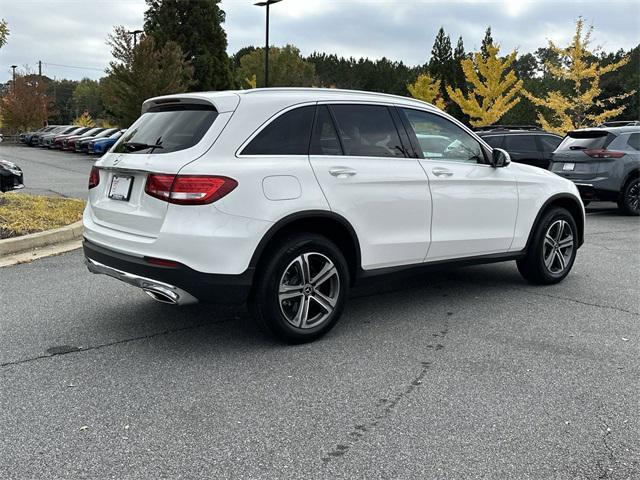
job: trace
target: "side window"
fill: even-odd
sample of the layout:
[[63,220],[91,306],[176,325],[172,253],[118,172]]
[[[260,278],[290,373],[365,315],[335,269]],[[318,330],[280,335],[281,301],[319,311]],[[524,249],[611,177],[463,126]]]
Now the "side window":
[[317,109],[315,126],[311,142],[310,155],[343,155],[342,149],[334,124],[327,106],[321,105]]
[[485,163],[485,157],[480,143],[471,135],[450,121],[438,115],[422,111],[410,109],[402,109],[403,114],[415,133],[423,158],[427,159],[471,163]]
[[536,151],[538,150],[535,139],[535,135],[505,135],[504,149],[508,151]]
[[400,157],[404,157],[404,150],[390,112],[386,106],[370,105],[331,105],[333,110],[344,150],[344,155],[355,156]]
[[250,155],[308,155],[309,144],[315,106],[307,106],[291,110],[279,116],[263,129],[243,150],[241,154]]
[[627,143],[627,147],[624,149],[628,151],[631,150],[640,151],[640,133],[633,133],[628,136]]
[[499,136],[498,135],[494,136],[482,137],[484,141],[492,147],[495,148],[501,148],[501,146],[503,142],[503,136]]
[[542,135],[538,137],[540,141],[544,152],[551,152],[556,150],[556,149],[562,141],[562,138],[549,135]]

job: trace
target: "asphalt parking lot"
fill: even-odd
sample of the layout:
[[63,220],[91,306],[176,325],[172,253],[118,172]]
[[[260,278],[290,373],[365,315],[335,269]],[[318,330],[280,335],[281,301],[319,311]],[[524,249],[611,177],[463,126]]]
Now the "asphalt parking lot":
[[[620,215],[606,203],[589,209],[585,243],[567,280],[553,287],[534,287],[524,283],[512,262],[381,281],[357,288],[339,325],[319,342],[295,347],[277,344],[256,332],[244,308],[199,305],[179,308],[155,303],[136,289],[85,271],[80,250],[0,270],[0,479],[256,478],[423,479],[640,479],[640,220]],[[83,156],[1,145],[0,154],[24,167],[27,187],[81,197],[91,163]],[[60,181],[47,181],[40,173],[53,172]]]

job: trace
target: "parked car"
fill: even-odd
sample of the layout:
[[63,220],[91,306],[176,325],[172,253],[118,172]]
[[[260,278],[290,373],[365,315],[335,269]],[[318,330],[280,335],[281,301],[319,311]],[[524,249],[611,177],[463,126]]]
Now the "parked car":
[[127,129],[122,129],[113,133],[109,136],[105,138],[101,138],[90,141],[88,145],[88,153],[91,154],[101,155],[114,145],[117,141],[124,133]]
[[95,139],[107,138],[110,135],[118,131],[118,128],[107,128],[93,136],[81,139],[75,142],[75,151],[79,153],[80,152],[88,152],[89,143]]
[[551,171],[574,182],[578,187],[585,202],[595,200],[612,201],[617,202],[619,209],[626,214],[636,216],[640,215],[640,126],[626,126],[622,127],[592,128],[572,131],[568,133],[553,154]]
[[[159,302],[182,305],[200,301],[229,302],[248,300],[255,319],[281,339],[293,343],[313,340],[331,329],[342,313],[349,288],[363,278],[413,268],[515,260],[522,275],[533,284],[559,283],[570,271],[583,240],[584,210],[575,184],[546,170],[510,162],[508,152],[490,146],[456,119],[428,104],[400,96],[329,89],[286,88],[170,95],[148,99],[142,106],[142,115],[92,169],[89,181],[89,201],[84,213],[84,251],[89,271],[111,276],[138,287]],[[418,138],[431,135],[448,137],[437,152],[424,151]]]
[[105,129],[100,127],[99,127],[91,128],[80,135],[75,135],[65,138],[62,142],[62,150],[66,150],[75,151],[75,144],[77,140],[84,139],[91,137],[93,137]]
[[64,140],[74,136],[79,136],[90,130],[91,127],[79,127],[71,133],[66,134],[56,135],[53,139],[52,144],[52,148],[61,149],[63,148],[63,144]]
[[43,134],[39,136],[38,145],[45,148],[51,148],[53,143],[53,139],[58,135],[71,134],[79,128],[78,126],[69,126],[57,133],[52,132],[47,134]]
[[24,188],[24,179],[22,170],[15,163],[6,160],[0,159],[0,192],[4,192]]
[[39,139],[41,135],[52,133],[57,133],[61,131],[68,126],[55,125],[51,125],[45,128],[27,135],[25,143],[30,146],[37,146],[39,143]]
[[37,133],[41,133],[49,130],[55,127],[53,126],[45,126],[35,131],[24,132],[19,134],[19,142],[22,143],[28,144],[32,136]]
[[506,126],[496,125],[476,129],[476,133],[491,146],[495,148],[501,148],[505,150],[510,154],[512,161],[534,166],[545,169],[549,168],[552,153],[562,141],[562,136],[551,133],[534,126]]

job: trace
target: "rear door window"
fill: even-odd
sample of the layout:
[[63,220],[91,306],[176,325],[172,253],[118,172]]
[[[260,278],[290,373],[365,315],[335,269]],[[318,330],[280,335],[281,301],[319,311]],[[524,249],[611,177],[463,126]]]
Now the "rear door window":
[[489,136],[487,137],[483,136],[482,139],[493,148],[501,148],[502,146],[504,136]]
[[388,107],[380,105],[350,105],[338,104],[332,106],[345,155],[352,156],[397,157],[404,157],[404,149],[391,114]]
[[537,146],[534,135],[506,135],[504,141],[504,149],[508,151],[537,151]]
[[314,105],[297,108],[289,111],[279,116],[269,124],[246,146],[242,152],[245,155],[307,155],[309,150],[309,144],[313,119],[316,107]]
[[209,129],[218,115],[213,105],[170,105],[153,107],[143,114],[133,126],[126,133],[114,147],[113,152],[120,153],[163,154],[187,149],[197,144]]
[[628,136],[627,144],[630,150],[640,151],[640,133],[633,133]]

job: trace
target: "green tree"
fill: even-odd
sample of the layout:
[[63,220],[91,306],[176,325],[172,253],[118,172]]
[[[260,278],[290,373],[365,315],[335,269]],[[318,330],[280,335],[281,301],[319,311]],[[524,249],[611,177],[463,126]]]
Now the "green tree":
[[485,35],[482,41],[481,46],[480,53],[481,51],[482,58],[486,60],[490,55],[489,51],[489,47],[494,45],[494,41],[492,36],[491,27],[490,25],[485,31]]
[[10,32],[8,26],[8,24],[5,19],[0,19],[0,48],[2,48],[6,43]]
[[[287,45],[281,48],[269,47],[269,78],[270,86],[280,87],[285,86],[312,86],[315,82],[315,68],[313,64],[304,60],[297,48],[292,45]],[[258,87],[264,87],[264,48],[258,48],[240,58],[240,65],[237,76],[241,79],[252,79],[255,74]],[[244,82],[243,88],[249,86]]]
[[184,92],[192,84],[193,68],[186,59],[179,45],[170,41],[158,49],[153,36],[144,37],[134,49],[131,38],[123,27],[116,27],[114,33],[110,35],[107,43],[112,47],[112,54],[115,60],[110,63],[102,90],[105,109],[123,127],[127,127],[140,116],[141,103],[148,98],[160,95]]
[[194,82],[191,88],[196,91],[221,90],[232,88],[234,83],[227,51],[227,37],[222,25],[225,19],[225,13],[219,6],[220,0],[146,0],[149,8],[145,13],[144,27],[146,34],[153,37],[160,48],[171,42],[177,43],[194,67]]
[[101,95],[101,87],[99,81],[83,78],[77,85],[72,94],[72,102],[77,116],[82,112],[87,111],[95,118],[99,118],[102,114],[103,106]]
[[450,38],[441,27],[437,33],[431,53],[431,57],[428,64],[428,71],[432,78],[440,82],[441,96],[448,101],[448,96],[444,86],[453,84],[453,77],[454,73],[453,64],[453,55]]

